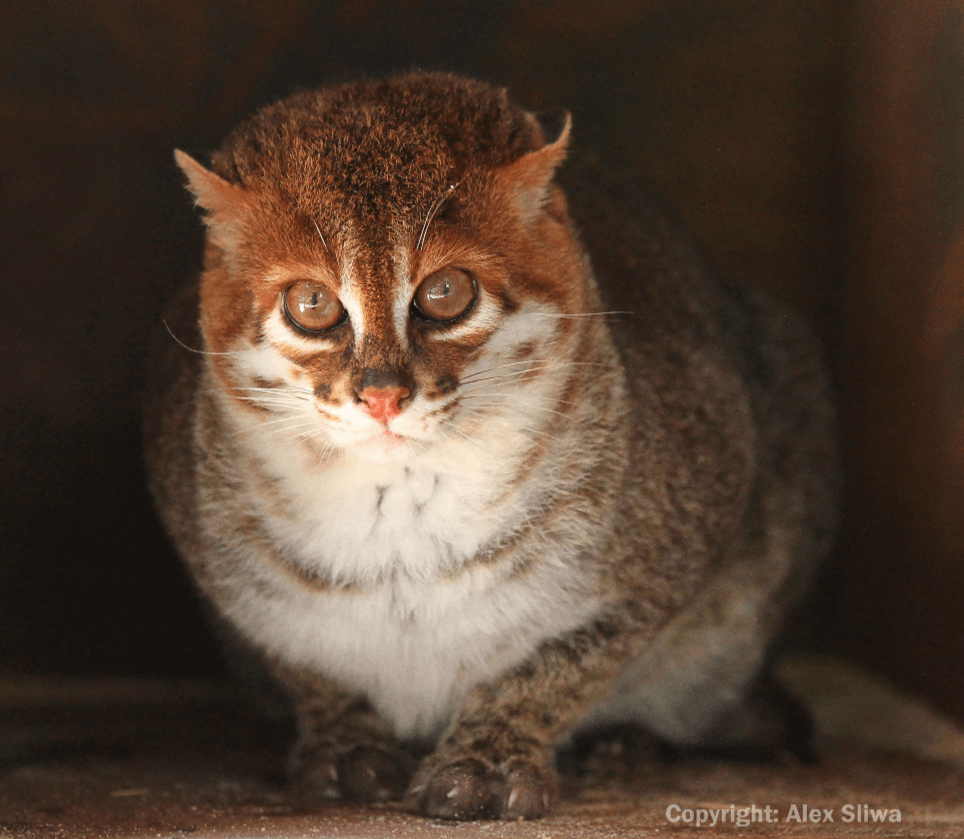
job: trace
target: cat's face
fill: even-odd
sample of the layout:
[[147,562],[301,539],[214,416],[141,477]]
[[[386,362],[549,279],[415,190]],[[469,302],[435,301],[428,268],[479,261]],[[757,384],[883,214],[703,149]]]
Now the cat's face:
[[[570,373],[577,320],[563,316],[586,311],[588,269],[566,217],[564,200],[550,179],[564,155],[569,122],[547,143],[530,116],[531,150],[498,156],[461,152],[435,136],[431,166],[425,158],[426,115],[407,114],[396,104],[365,132],[336,142],[291,117],[287,139],[268,156],[242,161],[240,183],[230,183],[179,152],[178,160],[208,217],[209,237],[201,297],[202,329],[211,365],[229,402],[262,423],[266,431],[325,453],[349,448],[374,459],[401,458],[441,443],[477,438],[480,428],[502,424],[509,434],[534,433],[556,403]],[[312,119],[324,121],[330,104],[320,100]],[[354,104],[359,113],[372,110],[364,102]]]

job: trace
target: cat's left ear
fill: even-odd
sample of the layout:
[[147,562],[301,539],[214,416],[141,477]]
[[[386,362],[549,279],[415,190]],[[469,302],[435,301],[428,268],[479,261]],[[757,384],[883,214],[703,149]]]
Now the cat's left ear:
[[225,250],[232,250],[236,244],[245,210],[248,204],[247,194],[242,187],[232,184],[207,169],[187,154],[176,149],[174,155],[176,163],[187,178],[189,190],[195,197],[197,203],[205,212],[205,222],[208,228],[210,240],[219,247]]
[[545,140],[543,145],[497,171],[497,177],[512,196],[522,217],[529,221],[544,207],[548,200],[551,182],[556,169],[566,157],[571,127],[571,116],[568,111],[560,110],[530,116]]

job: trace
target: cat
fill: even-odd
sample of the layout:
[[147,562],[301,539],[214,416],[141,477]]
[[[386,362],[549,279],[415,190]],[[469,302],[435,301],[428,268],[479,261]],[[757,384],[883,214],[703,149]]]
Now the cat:
[[150,485],[166,529],[219,620],[262,661],[295,705],[299,733],[291,758],[292,783],[306,799],[402,800],[414,811],[442,818],[536,818],[548,812],[556,790],[555,750],[582,734],[618,724],[637,724],[678,747],[803,749],[801,721],[768,676],[773,638],[830,546],[835,517],[833,413],[819,347],[798,320],[757,293],[714,281],[689,243],[642,192],[585,159],[566,162],[572,121],[568,112],[533,114],[511,101],[503,88],[448,74],[415,73],[303,92],[264,108],[233,131],[206,168],[180,150],[175,157],[207,222],[203,272],[173,303],[154,362],[145,426]]

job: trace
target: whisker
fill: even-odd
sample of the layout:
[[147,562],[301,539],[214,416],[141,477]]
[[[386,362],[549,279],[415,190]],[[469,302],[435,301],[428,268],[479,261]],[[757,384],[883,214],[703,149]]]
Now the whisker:
[[541,367],[537,367],[503,375],[499,375],[473,379],[468,381],[463,380],[461,384],[466,385],[476,385],[488,381],[496,381],[517,382],[529,373],[538,372],[545,369],[548,369],[548,365]]
[[[515,405],[502,401],[482,402],[482,403],[477,402],[475,398],[470,396],[469,398],[473,403],[473,407],[503,407],[509,410],[514,414],[522,414],[532,411],[540,411],[553,413],[571,420],[571,415],[545,406],[531,405],[521,406]],[[501,396],[504,394],[481,394],[479,398],[483,398],[486,396]],[[575,406],[575,403],[567,402],[566,404]]]
[[467,375],[461,381],[466,382],[478,376],[497,370],[515,366],[526,365],[548,364],[553,363],[549,360],[541,359],[529,359],[521,361],[508,362],[490,367]]
[[533,317],[571,319],[601,317],[618,316],[634,316],[635,313],[630,311],[608,311],[604,312],[565,313],[533,313]]
[[539,429],[535,429],[530,427],[520,427],[520,430],[534,434],[538,434],[543,436],[558,443],[562,442],[561,438]]
[[[277,435],[285,433],[297,431],[299,429],[317,428],[317,422],[313,421],[305,421],[307,422],[293,423],[270,429],[270,433]],[[281,422],[281,420],[277,420],[274,422]],[[285,419],[295,419],[290,417]],[[267,423],[264,425],[268,425],[271,423]]]
[[[478,392],[474,391],[472,392],[466,392],[463,396],[470,399],[475,398],[476,394],[480,397],[484,397],[489,396],[494,397],[513,398],[518,397],[519,394],[515,393],[506,393],[487,391]],[[512,407],[507,403],[506,403],[507,407]]]
[[430,223],[442,205],[461,182],[449,185],[447,189],[443,195],[439,197],[429,210],[416,245],[415,251],[420,251],[423,247]]
[[303,403],[305,400],[299,398],[291,395],[285,395],[280,393],[277,395],[263,394],[245,395],[235,394],[234,398],[246,401],[255,402],[263,401],[264,402],[272,402],[282,404],[294,405],[297,403]]
[[196,349],[189,346],[174,334],[166,320],[164,318],[162,322],[170,336],[183,348],[191,352],[196,354],[216,356],[226,356],[243,354],[249,351],[247,350],[225,351],[220,352],[203,350]]
[[477,448],[481,447],[485,448],[479,441],[471,437],[460,428],[454,425],[450,426],[450,430],[454,432],[464,439],[468,443]]
[[306,388],[294,388],[287,385],[283,387],[233,387],[232,390],[250,392],[262,392],[272,394],[291,396],[306,400],[310,400],[313,396],[313,391]]
[[291,394],[284,394],[272,395],[269,393],[256,393],[247,395],[241,394],[233,394],[233,398],[254,402],[262,401],[266,403],[271,402],[278,404],[288,404],[300,410],[310,403],[311,400]]
[[312,219],[313,223],[326,251],[330,254],[330,251],[328,247],[324,237],[316,221]]
[[[566,367],[587,366],[595,366],[615,370],[619,369],[618,365],[596,362],[561,361],[553,359],[509,363],[473,373],[463,378],[460,383],[464,385],[477,383],[481,381],[495,380],[516,381],[528,373],[551,369],[561,369]],[[482,374],[509,366],[520,364],[530,364],[531,366],[521,371],[514,371],[502,376],[494,376],[487,378],[479,378]]]
[[303,414],[298,413],[295,414],[279,418],[261,423],[265,427],[283,423],[289,423],[295,420],[301,420],[305,423],[314,422],[314,418],[305,417]]
[[302,411],[302,405],[296,404],[291,400],[281,398],[273,399],[269,397],[259,396],[253,396],[249,397],[243,396],[236,396],[233,398],[266,408],[270,410],[281,409],[286,409],[290,414]]
[[310,431],[301,433],[294,435],[294,439],[305,441],[313,439],[325,433],[325,429],[317,429],[317,428]]

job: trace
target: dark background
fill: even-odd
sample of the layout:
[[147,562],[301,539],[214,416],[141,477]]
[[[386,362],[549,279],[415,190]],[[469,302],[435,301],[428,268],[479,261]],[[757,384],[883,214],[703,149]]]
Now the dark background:
[[199,265],[200,225],[171,160],[173,147],[204,154],[250,110],[303,86],[415,68],[456,70],[506,84],[517,99],[534,109],[564,106],[573,111],[576,142],[649,177],[703,242],[710,261],[731,279],[765,287],[809,313],[826,340],[839,388],[847,475],[847,517],[838,549],[798,626],[798,640],[857,658],[964,717],[962,582],[964,567],[964,101],[964,3],[831,0],[550,0],[429,3],[412,0],[341,2],[214,0],[90,0],[14,3],[0,5],[0,631],[0,669],[20,672],[182,674],[209,672],[216,661],[189,587],[151,514],[139,459],[138,404],[144,349],[164,297]]

